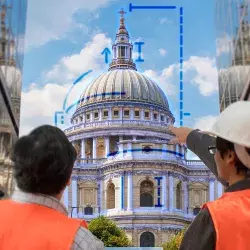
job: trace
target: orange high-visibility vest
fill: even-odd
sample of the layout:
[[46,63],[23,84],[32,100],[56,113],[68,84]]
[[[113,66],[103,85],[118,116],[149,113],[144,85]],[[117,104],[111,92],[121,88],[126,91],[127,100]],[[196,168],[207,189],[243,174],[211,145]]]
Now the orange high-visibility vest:
[[212,202],[209,202],[204,205],[203,208],[207,207],[211,215],[216,233],[216,250],[250,250],[250,189],[240,191],[224,193],[222,197]]
[[73,243],[75,235],[80,226],[87,228],[86,222],[81,220],[68,218],[67,216],[58,211],[41,205],[15,202],[11,200],[2,200],[0,203],[0,249],[3,250],[69,250]]

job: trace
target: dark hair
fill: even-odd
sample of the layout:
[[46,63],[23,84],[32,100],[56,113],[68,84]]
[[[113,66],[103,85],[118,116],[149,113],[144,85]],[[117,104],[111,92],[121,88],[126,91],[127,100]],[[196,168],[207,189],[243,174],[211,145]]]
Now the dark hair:
[[49,195],[56,195],[60,193],[66,185],[71,175],[74,163],[76,159],[76,150],[69,141],[63,131],[56,127],[48,125],[44,125],[35,129],[28,135],[20,138],[16,143],[13,150],[12,159],[14,163],[14,175],[18,186],[20,190],[31,193],[39,193]]
[[[220,154],[223,159],[225,153],[230,150],[231,151],[235,152],[234,145],[233,143],[219,137],[217,137],[216,142],[216,147]],[[248,168],[240,161],[237,155],[236,154],[235,166],[237,170],[237,174],[239,174],[241,172],[245,172],[247,175],[250,172]],[[246,148],[246,150],[250,156],[250,148]]]

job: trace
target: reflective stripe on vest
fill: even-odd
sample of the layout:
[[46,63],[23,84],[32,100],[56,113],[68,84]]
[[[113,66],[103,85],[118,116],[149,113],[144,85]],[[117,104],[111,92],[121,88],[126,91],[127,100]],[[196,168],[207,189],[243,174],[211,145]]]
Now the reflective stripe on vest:
[[209,202],[204,205],[203,208],[207,207],[211,215],[216,233],[216,250],[250,250],[250,190],[242,190],[242,191],[223,193],[222,197],[212,202]]
[[33,249],[42,250],[69,250],[71,247],[76,233],[80,226],[87,227],[86,222],[81,220],[68,218],[67,216],[55,210],[38,204],[18,203],[11,200],[0,201],[0,250],[35,250]]

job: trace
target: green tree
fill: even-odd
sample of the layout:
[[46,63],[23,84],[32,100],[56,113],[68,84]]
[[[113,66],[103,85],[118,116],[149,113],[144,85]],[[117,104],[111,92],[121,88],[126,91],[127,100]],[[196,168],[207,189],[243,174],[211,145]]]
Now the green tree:
[[92,233],[94,235],[103,242],[105,247],[127,247],[131,245],[131,243],[124,231],[117,226],[113,221],[103,216],[99,216],[98,218],[91,220],[88,227],[89,229]]
[[184,229],[179,232],[175,235],[171,237],[171,239],[163,244],[162,246],[164,250],[179,250],[183,237],[187,229],[187,227],[184,228]]

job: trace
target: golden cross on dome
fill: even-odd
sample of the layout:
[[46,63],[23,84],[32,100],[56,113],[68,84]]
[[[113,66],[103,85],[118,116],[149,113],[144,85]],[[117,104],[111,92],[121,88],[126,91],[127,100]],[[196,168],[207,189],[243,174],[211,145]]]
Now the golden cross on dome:
[[122,8],[118,13],[120,14],[123,19],[124,15],[125,13],[126,15],[126,13]]

